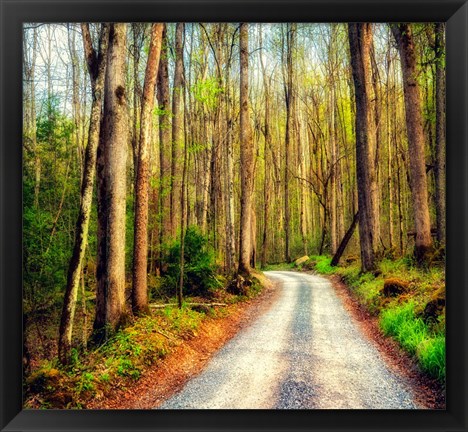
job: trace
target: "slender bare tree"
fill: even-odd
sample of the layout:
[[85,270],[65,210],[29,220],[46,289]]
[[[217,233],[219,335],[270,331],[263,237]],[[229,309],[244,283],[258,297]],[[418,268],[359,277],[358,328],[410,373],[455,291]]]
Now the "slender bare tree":
[[109,24],[101,24],[98,54],[93,47],[88,24],[82,24],[83,43],[92,87],[93,100],[91,111],[89,131],[82,180],[80,206],[78,218],[76,224],[75,239],[73,251],[69,264],[66,288],[60,324],[58,350],[59,360],[65,364],[69,362],[72,338],[73,322],[76,306],[78,289],[82,270],[83,261],[87,243],[93,191],[98,143],[99,143],[101,110],[107,59],[107,52],[109,40]]
[[135,199],[135,209],[134,234],[132,307],[134,315],[149,313],[148,305],[147,284],[148,250],[148,219],[149,159],[149,149],[151,136],[152,116],[155,99],[155,89],[160,57],[163,27],[163,23],[153,23],[151,27],[151,36],[143,90],[140,129],[140,137],[138,149],[138,163],[136,168]]

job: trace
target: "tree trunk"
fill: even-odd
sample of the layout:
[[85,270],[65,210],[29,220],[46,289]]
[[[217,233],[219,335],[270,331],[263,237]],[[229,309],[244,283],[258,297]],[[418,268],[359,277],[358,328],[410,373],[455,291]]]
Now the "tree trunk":
[[394,205],[393,196],[393,174],[392,170],[393,164],[392,140],[390,116],[391,112],[390,107],[390,77],[392,65],[392,60],[390,55],[391,43],[391,38],[389,38],[387,50],[386,69],[387,78],[386,83],[386,121],[387,161],[387,175],[388,197],[388,217],[389,239],[389,245],[390,253],[393,254],[394,248],[394,230],[393,209]]
[[230,82],[231,66],[231,61],[226,65],[225,72],[225,77],[224,84],[226,91],[224,99],[225,111],[225,174],[225,191],[226,195],[225,200],[226,224],[226,252],[227,272],[231,273],[235,271],[236,251],[235,223],[234,190],[234,172],[233,141],[232,137],[233,131],[233,110],[231,100],[231,86]]
[[[263,229],[261,255],[261,266],[263,269],[266,265],[267,259],[268,237],[268,225],[270,205],[270,173],[271,165],[272,143],[270,124],[270,97],[269,84],[263,59],[263,55],[260,50],[260,59],[262,71],[264,94],[264,170],[263,201]],[[260,44],[263,49],[262,39],[260,39]]]
[[76,225],[75,240],[72,255],[69,264],[67,282],[59,330],[58,355],[60,361],[64,364],[69,363],[74,317],[76,306],[78,290],[87,241],[95,174],[97,150],[99,141],[101,109],[105,76],[109,38],[109,24],[102,24],[99,43],[99,54],[96,53],[92,45],[88,24],[82,24],[82,29],[85,53],[87,58],[89,74],[91,78],[93,98],[90,121],[88,140],[85,156],[85,160],[82,183],[80,208]]
[[99,180],[98,195],[98,251],[96,317],[94,323],[94,343],[103,343],[118,328],[126,316],[125,293],[125,230],[126,208],[126,170],[127,148],[129,135],[127,118],[126,69],[125,55],[126,51],[126,24],[115,23],[110,26],[109,46],[104,98],[104,112],[98,152],[97,172]]
[[251,252],[251,224],[253,181],[253,166],[254,158],[251,132],[249,106],[248,75],[248,24],[241,22],[240,29],[240,156],[241,162],[240,166],[241,180],[241,199],[240,232],[240,248],[238,272],[242,274],[250,274],[251,270],[250,264]]
[[135,209],[134,232],[134,249],[132,303],[133,313],[137,315],[149,313],[147,290],[148,244],[148,213],[149,165],[149,149],[151,137],[152,115],[154,107],[155,89],[161,50],[163,23],[153,23],[151,29],[151,37],[143,90],[140,129],[140,137],[138,149],[138,160],[135,187]]
[[291,231],[290,188],[290,161],[294,136],[294,128],[293,124],[294,120],[295,96],[293,89],[294,83],[293,51],[295,50],[296,32],[296,24],[287,24],[287,32],[286,36],[287,44],[286,60],[287,64],[287,73],[285,93],[286,109],[286,125],[285,148],[285,160],[284,183],[284,202],[285,224],[285,262],[291,262],[290,239]]
[[[381,108],[380,110],[381,98],[379,88],[379,73],[377,63],[375,57],[375,50],[372,41],[371,44],[371,78],[373,93],[372,98],[373,112],[374,116],[373,117],[375,128],[375,142],[374,153],[376,186],[373,192],[374,194],[373,199],[375,203],[376,212],[380,215],[380,201],[381,181],[380,166],[379,162],[381,153]],[[375,253],[378,253],[381,249],[381,230],[380,217],[377,217],[374,221],[373,229],[376,231],[373,237]]]
[[423,123],[421,108],[421,97],[417,77],[415,49],[411,26],[407,24],[394,25],[392,27],[392,31],[397,42],[400,54],[403,79],[409,157],[409,171],[410,183],[414,214],[415,230],[415,248],[414,252],[417,263],[421,265],[427,263],[433,246],[431,235],[426,172]]
[[359,210],[354,216],[351,225],[340,243],[338,247],[336,252],[331,261],[331,266],[335,266],[338,265],[339,261],[340,261],[341,257],[345,250],[347,245],[353,234],[358,221],[359,214]]
[[373,111],[370,93],[372,89],[370,55],[372,40],[372,29],[370,23],[349,23],[348,28],[352,70],[355,90],[356,110],[356,165],[358,194],[359,224],[361,259],[362,271],[371,271],[376,268],[375,251],[375,236],[378,236],[378,232],[375,228],[375,218],[378,218],[378,210],[374,199],[376,186],[374,148],[375,150],[375,124],[373,118]]
[[171,175],[170,208],[170,216],[172,228],[172,237],[176,234],[175,232],[180,215],[179,207],[180,203],[181,185],[181,172],[180,168],[181,150],[183,143],[183,117],[181,109],[181,100],[183,88],[183,43],[184,23],[177,23],[176,27],[175,44],[175,59],[174,82],[172,104],[172,152]]
[[169,238],[172,232],[172,222],[170,218],[171,170],[171,128],[170,120],[171,116],[170,109],[170,91],[169,86],[168,55],[167,25],[164,23],[163,38],[160,59],[160,64],[158,69],[157,88],[157,93],[159,116],[160,161],[160,178],[159,182],[160,188],[159,194],[160,230],[160,239],[159,243],[162,244]]
[[[177,292],[178,307],[182,309],[183,297],[183,293],[185,257],[185,237],[187,221],[187,210],[188,206],[186,202],[187,189],[186,178],[187,180],[188,161],[188,152],[187,139],[184,139],[183,144],[184,144],[183,159],[183,166],[181,182],[180,207],[181,207],[180,226],[180,258],[179,262],[180,268],[180,274]],[[187,117],[188,119],[187,110],[186,95],[183,91],[184,101],[184,128],[183,135],[185,138],[187,131]],[[182,78],[184,73],[182,69]],[[181,30],[184,30],[183,26]]]

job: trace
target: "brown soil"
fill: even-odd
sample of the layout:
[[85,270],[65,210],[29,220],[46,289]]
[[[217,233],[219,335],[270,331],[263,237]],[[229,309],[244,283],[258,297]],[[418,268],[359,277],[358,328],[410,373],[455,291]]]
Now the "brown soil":
[[417,403],[429,409],[446,409],[445,390],[442,384],[438,381],[429,377],[421,371],[416,362],[411,356],[401,349],[397,342],[389,337],[385,337],[380,330],[377,317],[369,313],[352,294],[349,289],[341,280],[340,276],[334,275],[329,277],[338,295],[342,301],[344,306],[360,327],[362,331],[369,339],[373,341],[389,367],[407,380],[413,391],[414,396]]
[[260,295],[254,299],[226,307],[227,316],[220,318],[206,318],[197,331],[197,335],[177,347],[166,357],[147,370],[143,377],[133,385],[124,389],[117,390],[113,395],[102,400],[92,402],[87,405],[87,409],[150,409],[155,407],[182,388],[187,381],[201,372],[214,353],[218,350],[242,328],[247,325],[267,310],[273,303],[279,293],[275,285],[265,287]]

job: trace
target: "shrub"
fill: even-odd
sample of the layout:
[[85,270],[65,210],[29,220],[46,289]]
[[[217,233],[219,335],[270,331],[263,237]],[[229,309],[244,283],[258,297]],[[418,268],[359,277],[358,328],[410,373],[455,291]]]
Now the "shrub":
[[[215,288],[222,286],[217,277],[214,253],[209,246],[207,237],[203,235],[197,227],[192,226],[187,229],[185,236],[184,253],[184,293],[187,295],[195,295],[207,296],[211,294]],[[180,240],[175,240],[169,248],[166,261],[167,265],[166,282],[175,289],[180,277]]]
[[336,271],[336,267],[332,267],[331,264],[331,257],[323,256],[314,256],[310,259],[315,262],[315,269],[318,273],[325,274],[334,274]]

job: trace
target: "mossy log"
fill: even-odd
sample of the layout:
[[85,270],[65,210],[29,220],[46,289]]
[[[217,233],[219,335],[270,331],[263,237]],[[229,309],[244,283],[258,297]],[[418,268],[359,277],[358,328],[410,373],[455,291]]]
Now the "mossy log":
[[400,295],[404,293],[408,290],[408,286],[409,286],[408,282],[395,278],[389,278],[384,281],[384,286],[382,290],[381,289],[381,293],[385,297],[395,297]]

